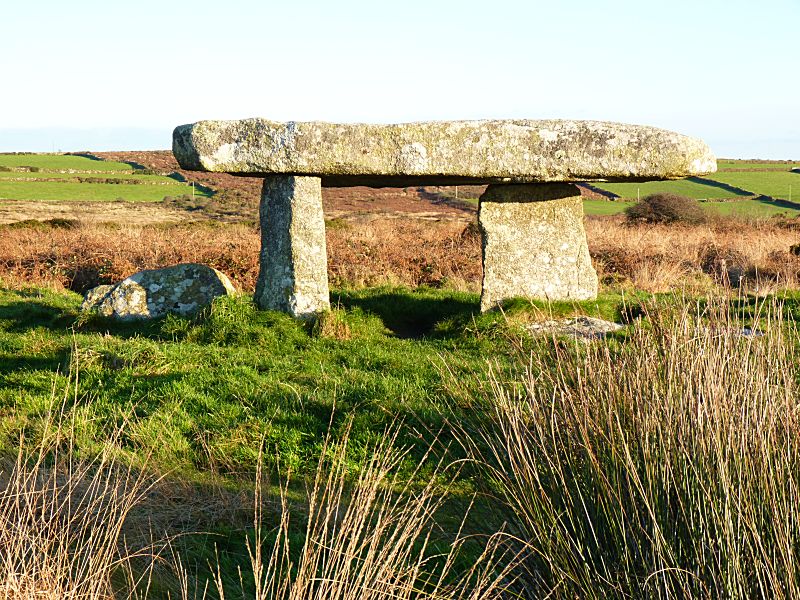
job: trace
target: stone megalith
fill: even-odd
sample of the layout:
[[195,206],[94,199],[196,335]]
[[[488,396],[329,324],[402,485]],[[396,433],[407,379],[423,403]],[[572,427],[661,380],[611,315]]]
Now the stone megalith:
[[490,185],[479,200],[479,223],[483,239],[483,279],[480,309],[486,310],[511,297],[517,296],[556,300],[584,300],[596,297],[598,286],[597,275],[591,263],[583,222],[583,211],[581,193],[575,185],[562,183]]
[[491,184],[480,201],[480,224],[483,235],[484,276],[481,307],[484,311],[513,296],[555,300],[592,298],[597,294],[597,279],[590,260],[582,220],[582,206],[577,189],[569,182],[662,180],[704,175],[716,171],[716,159],[703,141],[658,128],[605,122],[560,120],[454,121],[386,125],[309,122],[280,123],[258,118],[235,121],[203,121],[177,127],[173,135],[173,154],[184,169],[262,176],[265,180],[261,206],[262,251],[256,301],[260,306],[305,316],[328,307],[324,228],[319,188],[358,185],[378,187],[402,187],[417,185]]
[[262,245],[260,260],[260,270],[255,293],[255,302],[261,308],[286,312],[298,317],[305,318],[330,308],[329,297],[325,227],[322,204],[320,178],[285,175],[275,175],[264,178],[260,211]]

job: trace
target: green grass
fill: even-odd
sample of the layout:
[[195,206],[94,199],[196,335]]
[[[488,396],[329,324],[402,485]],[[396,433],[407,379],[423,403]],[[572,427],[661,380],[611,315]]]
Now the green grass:
[[[693,180],[666,181],[637,183],[609,183],[593,184],[598,187],[612,192],[626,199],[646,196],[653,193],[665,192],[678,194],[701,200],[728,200],[724,202],[705,202],[701,205],[711,212],[723,215],[734,215],[759,218],[782,214],[793,217],[800,215],[800,175],[786,170],[772,170],[770,171],[720,172],[704,178],[744,190],[740,192]],[[590,200],[584,202],[584,211],[590,215],[608,215],[622,213],[630,202]],[[765,195],[776,199],[776,201],[766,201],[750,198],[758,195]],[[792,190],[792,203],[789,202],[789,185]],[[754,163],[741,163],[739,164],[757,166]]]
[[[795,518],[787,525],[786,508],[794,504],[797,477],[787,484],[786,502],[750,514],[738,491],[745,490],[749,503],[782,475],[796,476],[798,461],[790,433],[796,430],[795,400],[779,391],[795,381],[796,357],[775,355],[782,343],[751,298],[737,299],[739,317],[702,321],[711,304],[670,297],[602,295],[595,301],[547,304],[516,299],[505,304],[503,313],[479,314],[478,295],[435,289],[376,288],[333,292],[334,318],[347,326],[339,337],[326,337],[322,328],[276,313],[255,310],[248,297],[222,298],[194,318],[170,317],[148,323],[122,324],[80,314],[77,294],[41,289],[8,290],[0,286],[0,452],[14,453],[22,433],[33,448],[53,410],[53,398],[67,398],[62,410],[74,431],[74,454],[91,457],[110,433],[123,429],[122,450],[132,456],[150,455],[155,472],[167,471],[180,490],[195,485],[196,503],[212,497],[221,477],[233,494],[252,481],[262,442],[267,473],[295,476],[288,492],[297,508],[290,533],[302,540],[303,481],[315,473],[320,455],[328,456],[325,435],[349,439],[343,470],[354,480],[362,474],[385,430],[399,427],[397,445],[410,451],[397,465],[397,474],[421,486],[432,479],[452,494],[437,517],[434,548],[446,548],[475,492],[479,493],[464,532],[490,534],[505,523],[535,546],[525,558],[533,578],[524,582],[531,596],[574,597],[648,597],[650,575],[665,563],[671,593],[685,586],[696,593],[664,597],[701,597],[703,588],[723,592],[729,581],[716,561],[702,562],[723,526],[734,518],[747,574],[776,560],[772,538],[763,539],[763,553],[747,523],[757,522],[773,535],[784,535],[778,525],[800,530]],[[203,523],[210,535],[180,537],[176,549],[185,565],[202,573],[219,560],[225,580],[235,584],[239,567],[247,563],[243,542],[252,531]],[[644,317],[633,330],[612,336],[607,344],[585,345],[568,340],[533,339],[521,333],[521,322],[577,313],[617,320]],[[451,480],[435,470],[439,459],[483,458],[484,462],[462,461],[464,469]],[[770,337],[745,339],[736,332],[759,318]],[[800,316],[800,294],[785,294],[785,316]],[[763,456],[773,459],[743,473],[738,458]],[[456,570],[467,571],[471,549]],[[278,525],[268,505],[267,527]],[[762,435],[756,447],[748,445],[752,435]],[[716,511],[714,502],[722,499],[726,510]],[[766,397],[770,402],[765,419],[761,412]],[[725,550],[736,552],[736,536]]]
[[170,177],[159,175],[143,175],[135,173],[116,172],[102,173],[87,173],[83,172],[79,173],[35,172],[16,172],[0,171],[0,180],[19,179],[23,180],[52,179],[62,180],[68,182],[78,177],[85,178],[114,179],[129,181],[139,181],[149,183],[168,184],[180,184],[183,183]]
[[788,202],[776,201],[770,201],[755,199],[744,199],[735,201],[719,202],[713,202],[701,203],[701,206],[708,211],[725,216],[736,216],[750,218],[766,218],[778,215],[784,215],[791,218],[800,216],[800,204],[789,204]]
[[[733,215],[750,218],[763,218],[781,214],[791,217],[800,216],[800,206],[793,206],[786,203],[765,201],[744,197],[740,199],[718,202],[702,202],[701,206],[709,212],[725,216]],[[635,201],[625,200],[605,200],[583,199],[584,214],[594,216],[606,216],[622,214],[629,207],[635,204]],[[633,184],[617,184],[621,185],[635,185]],[[662,182],[666,183],[678,183],[676,182]]]
[[726,172],[716,173],[708,178],[741,188],[758,195],[764,195],[779,199],[789,200],[790,186],[792,191],[792,200],[800,202],[800,174],[789,172]]
[[[451,398],[440,377],[444,360],[453,369],[482,372],[489,360],[504,364],[512,349],[504,320],[499,314],[478,314],[478,295],[439,291],[380,288],[334,294],[333,298],[350,330],[352,339],[330,339],[316,335],[312,328],[285,315],[255,310],[248,298],[221,299],[204,316],[193,319],[171,317],[151,324],[122,325],[95,319],[81,325],[78,295],[45,291],[0,291],[0,413],[4,416],[0,440],[11,443],[18,428],[34,424],[52,393],[53,383],[64,387],[70,364],[80,366],[78,403],[86,408],[87,444],[115,425],[122,411],[134,411],[137,417],[130,430],[131,437],[156,453],[158,464],[200,478],[210,462],[230,473],[254,470],[258,440],[266,438],[276,465],[303,470],[314,460],[333,414],[336,428],[348,414],[354,416],[354,451],[371,441],[398,418],[435,428],[443,423],[439,410]],[[540,310],[555,314],[568,314],[575,310],[574,304],[536,305],[519,300],[510,304],[506,312],[513,319]],[[615,296],[577,305],[581,312],[618,319],[622,298]]]
[[[748,198],[718,202],[700,202],[701,207],[713,214],[718,214],[724,216],[736,216],[750,218],[766,218],[776,215],[785,215],[789,217],[800,216],[800,206],[790,205],[788,203],[779,201],[775,202]],[[584,200],[584,214],[589,215],[601,216],[622,214],[626,208],[635,204],[635,202],[623,201]]]
[[[79,183],[65,182],[32,182],[4,181],[0,180],[0,199],[9,200],[76,201],[102,202],[123,199],[127,201],[146,202],[158,202],[167,196],[192,195],[192,187],[186,184],[168,185],[142,185]],[[207,197],[208,193],[200,189],[195,189],[195,195]]]
[[46,154],[0,154],[0,166],[11,167],[35,167],[48,170],[68,170],[89,171],[93,170],[106,171],[131,171],[131,165],[120,162],[96,160],[81,156]]
[[633,202],[618,200],[612,201],[602,200],[583,200],[584,214],[591,215],[602,216],[620,214],[624,212],[626,208],[636,203]]
[[788,171],[794,168],[800,168],[800,162],[789,163],[781,162],[758,162],[746,161],[728,160],[720,159],[717,162],[719,172],[732,169],[737,170],[741,169],[750,170],[765,170]]
[[730,191],[719,187],[689,180],[678,180],[674,181],[659,181],[636,183],[598,183],[592,185],[611,192],[625,199],[635,199],[655,193],[665,192],[678,194],[696,199],[722,199],[748,195]]

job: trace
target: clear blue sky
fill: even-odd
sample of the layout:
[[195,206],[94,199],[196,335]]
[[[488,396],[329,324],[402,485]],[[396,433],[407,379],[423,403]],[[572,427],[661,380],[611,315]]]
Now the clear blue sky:
[[391,122],[436,119],[512,118],[564,118],[595,119],[654,125],[705,138],[720,157],[800,158],[800,0],[588,1],[354,1],[177,1],[41,0],[34,2],[4,2],[0,16],[0,151],[169,148],[173,126],[201,119],[261,116],[277,120],[309,120]]

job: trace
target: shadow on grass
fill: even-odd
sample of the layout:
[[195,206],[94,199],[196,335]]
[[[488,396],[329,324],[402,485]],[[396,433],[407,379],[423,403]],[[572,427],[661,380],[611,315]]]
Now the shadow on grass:
[[[89,159],[94,161],[101,162],[105,162],[105,159],[99,157],[89,152],[73,152],[67,154],[77,156]],[[133,161],[114,161],[119,162],[129,165],[133,170],[140,170],[145,169],[145,166]]]
[[0,358],[0,374],[8,374],[20,371],[54,371],[67,362],[68,356],[68,352],[64,351],[49,357],[18,355],[11,357]]
[[479,312],[478,298],[463,294],[447,294],[433,290],[393,290],[369,295],[356,291],[344,291],[332,294],[332,305],[351,310],[355,308],[376,316],[381,319],[387,329],[399,338],[419,338],[430,334],[437,323],[450,319],[467,317]]
[[776,198],[771,197],[762,195],[754,199],[757,202],[768,205],[783,208],[800,211],[800,203],[789,201],[784,199]]
[[755,195],[753,192],[725,183],[714,180],[701,177],[691,177],[686,180],[696,183],[712,187],[718,188],[737,196],[749,197]]
[[121,338],[128,338],[136,336],[160,339],[164,337],[161,328],[161,320],[125,323],[91,315],[86,321],[77,308],[48,303],[46,300],[26,299],[27,294],[23,292],[13,292],[20,297],[20,301],[0,304],[0,326],[5,331],[12,333],[25,333],[35,329],[45,329],[54,333],[63,334],[73,331],[78,332],[107,332]]
[[[49,330],[62,332],[72,326],[77,315],[71,311],[66,310],[61,307],[51,305],[43,301],[33,299],[23,300],[16,302],[0,304],[0,320],[3,324],[3,329],[8,332],[23,333],[36,328],[44,328]],[[23,293],[18,294],[24,298]]]
[[[122,339],[141,337],[157,341],[176,341],[191,336],[195,341],[222,345],[264,343],[278,335],[283,343],[292,340],[303,346],[310,338],[311,329],[308,323],[300,322],[284,314],[258,310],[249,299],[239,298],[223,300],[191,317],[169,317],[143,321],[122,322],[94,314],[82,314],[75,298],[24,291],[6,291],[6,301],[0,303],[0,328],[10,333],[25,333],[35,329],[44,329],[63,336],[73,332],[83,334],[94,333],[109,334]],[[412,290],[400,288],[333,291],[331,295],[332,306],[376,317],[393,336],[403,339],[417,339],[434,336],[438,338],[462,334],[460,330],[442,326],[448,323],[470,323],[480,314],[478,296],[474,294],[425,288]]]

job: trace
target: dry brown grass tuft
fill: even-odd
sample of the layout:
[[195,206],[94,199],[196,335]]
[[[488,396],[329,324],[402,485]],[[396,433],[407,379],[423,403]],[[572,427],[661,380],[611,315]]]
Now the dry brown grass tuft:
[[36,283],[56,283],[77,291],[83,291],[95,285],[117,281],[141,269],[156,268],[183,262],[200,262],[217,268],[232,277],[237,284],[247,289],[254,287],[259,247],[258,234],[254,228],[242,225],[232,225],[224,227],[193,226],[159,227],[132,227],[105,225],[85,225],[72,228],[5,228],[0,237],[0,273],[6,279]]
[[331,283],[335,286],[365,286],[385,284],[444,286],[475,291],[479,289],[481,274],[481,253],[480,238],[475,227],[460,221],[447,221],[435,222],[405,218],[401,219],[377,219],[361,222],[346,222],[339,228],[329,228],[327,237]]
[[334,309],[319,314],[315,317],[312,329],[312,334],[318,337],[340,340],[347,340],[351,338],[351,330],[343,315],[342,311]]
[[[486,540],[483,552],[474,557],[470,567],[455,578],[455,566],[464,545],[474,540],[458,531],[447,540],[449,550],[439,553],[429,552],[434,539],[435,515],[444,503],[446,495],[440,486],[441,464],[421,488],[399,478],[395,473],[406,452],[396,450],[394,434],[386,434],[369,450],[371,458],[350,485],[346,458],[348,433],[335,445],[326,439],[313,483],[308,491],[307,514],[303,519],[305,538],[300,549],[293,548],[289,522],[294,519],[292,507],[284,492],[277,535],[273,544],[267,544],[260,511],[260,486],[256,486],[254,541],[246,543],[253,574],[252,591],[245,594],[257,600],[490,600],[503,598],[514,581],[513,571],[518,562],[504,549],[505,536],[497,533]],[[226,590],[219,573],[215,581],[219,596],[224,599]],[[183,600],[191,598],[186,587]]]
[[105,600],[115,597],[113,581],[117,573],[128,577],[133,587],[147,586],[148,569],[141,577],[134,575],[130,565],[132,560],[155,556],[152,544],[141,545],[134,549],[128,546],[124,534],[125,524],[131,512],[144,498],[151,485],[142,473],[117,461],[117,440],[110,440],[96,457],[88,459],[78,457],[73,444],[74,432],[57,420],[44,424],[43,442],[31,445],[21,438],[17,458],[3,469],[0,481],[0,598],[12,600],[57,599]]

